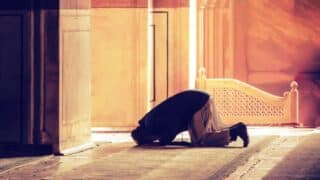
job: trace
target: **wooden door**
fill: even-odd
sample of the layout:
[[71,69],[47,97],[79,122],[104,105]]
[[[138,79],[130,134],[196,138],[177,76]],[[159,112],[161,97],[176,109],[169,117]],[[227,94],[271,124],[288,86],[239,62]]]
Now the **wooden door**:
[[153,23],[152,27],[153,29],[153,40],[154,44],[153,53],[153,71],[152,76],[153,74],[152,88],[153,92],[152,97],[152,106],[155,106],[164,100],[168,97],[168,88],[169,77],[168,66],[169,62],[168,45],[168,12],[162,11],[153,11]]
[[0,143],[21,143],[22,139],[22,134],[23,128],[22,124],[23,116],[23,61],[24,57],[23,50],[24,45],[23,42],[23,20],[22,15],[10,14],[0,14],[0,22],[1,26],[0,31]]

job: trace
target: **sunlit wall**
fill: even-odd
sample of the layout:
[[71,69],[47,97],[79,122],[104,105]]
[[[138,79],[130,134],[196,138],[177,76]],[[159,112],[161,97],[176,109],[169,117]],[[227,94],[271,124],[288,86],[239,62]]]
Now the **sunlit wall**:
[[245,23],[247,24],[246,53],[247,77],[249,82],[270,92],[278,94],[282,93],[287,88],[290,81],[295,80],[299,83],[300,97],[300,119],[306,125],[320,125],[319,113],[320,97],[320,1],[312,0],[293,0],[279,1],[263,0],[259,1],[253,0],[247,0],[246,13],[247,18]]

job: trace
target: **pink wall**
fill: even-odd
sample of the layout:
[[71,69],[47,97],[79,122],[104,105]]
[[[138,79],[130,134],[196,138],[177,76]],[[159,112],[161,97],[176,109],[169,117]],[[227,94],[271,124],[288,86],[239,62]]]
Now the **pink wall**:
[[246,18],[246,29],[245,33],[246,40],[245,49],[246,59],[245,68],[247,72],[247,80],[248,82],[268,91],[280,95],[288,88],[290,81],[295,80],[299,82],[300,98],[300,118],[306,126],[320,125],[320,29],[320,1],[316,0],[248,0],[245,8]]

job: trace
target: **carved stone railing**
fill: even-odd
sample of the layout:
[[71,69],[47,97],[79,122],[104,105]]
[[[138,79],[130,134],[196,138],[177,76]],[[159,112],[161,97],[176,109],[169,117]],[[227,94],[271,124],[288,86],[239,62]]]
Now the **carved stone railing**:
[[298,85],[296,81],[292,81],[290,85],[291,87],[290,91],[284,93],[283,97],[273,95],[241,81],[234,79],[226,78],[216,79],[206,78],[206,74],[205,69],[201,68],[199,72],[196,85],[197,89],[205,91],[211,95],[216,107],[221,120],[226,124],[233,124],[237,122],[242,121],[252,125],[299,125],[298,106],[298,97],[299,93],[297,89]]

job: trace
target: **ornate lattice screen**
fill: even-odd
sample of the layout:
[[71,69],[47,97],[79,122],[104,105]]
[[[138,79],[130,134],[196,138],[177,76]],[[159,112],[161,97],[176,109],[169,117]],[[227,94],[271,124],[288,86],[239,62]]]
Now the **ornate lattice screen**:
[[235,79],[226,78],[220,79],[214,79],[206,78],[206,74],[204,69],[200,69],[197,81],[197,88],[208,92],[212,97],[215,103],[219,115],[222,121],[227,124],[232,124],[241,121],[251,124],[260,125],[272,125],[295,124],[299,124],[298,117],[298,95],[297,84],[294,80],[290,85],[291,87],[290,91],[284,93],[283,97],[273,95],[248,84]]

